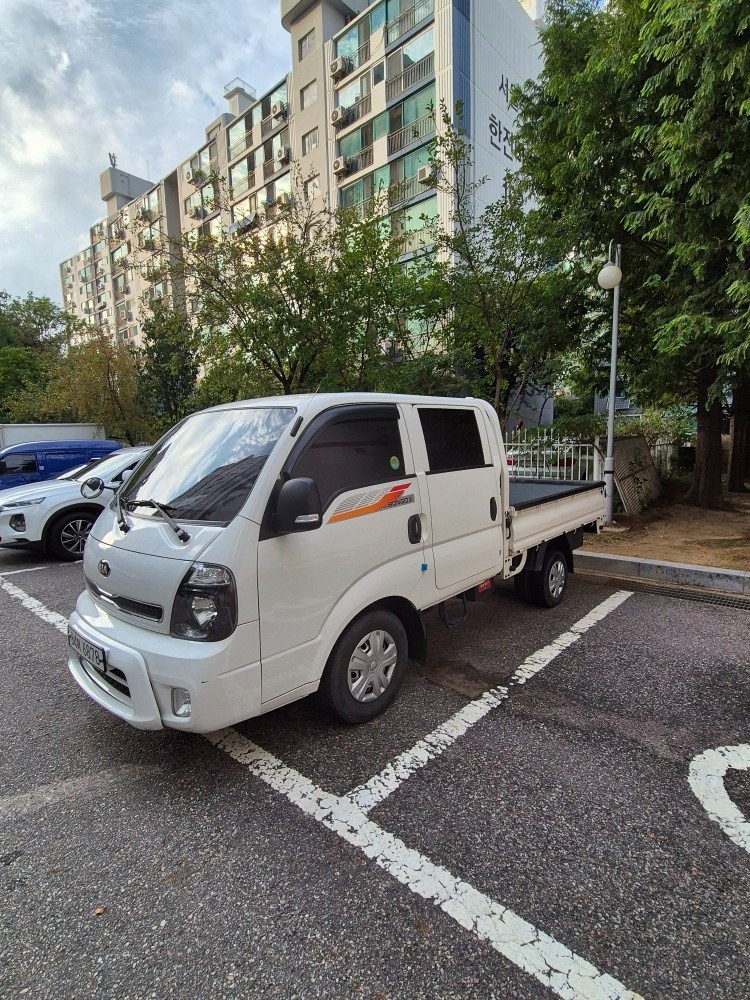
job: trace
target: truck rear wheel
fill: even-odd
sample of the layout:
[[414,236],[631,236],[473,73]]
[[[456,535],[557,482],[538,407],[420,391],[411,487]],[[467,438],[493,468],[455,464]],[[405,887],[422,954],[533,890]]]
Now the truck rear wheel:
[[319,692],[326,706],[340,720],[354,724],[366,722],[383,712],[394,700],[405,676],[408,660],[408,641],[405,629],[398,617],[390,611],[378,609],[367,613],[354,621],[341,636],[324,670]]
[[565,555],[558,549],[551,549],[546,552],[541,570],[529,573],[528,592],[530,600],[538,606],[552,608],[559,604],[563,597],[567,585],[568,575],[568,567]]

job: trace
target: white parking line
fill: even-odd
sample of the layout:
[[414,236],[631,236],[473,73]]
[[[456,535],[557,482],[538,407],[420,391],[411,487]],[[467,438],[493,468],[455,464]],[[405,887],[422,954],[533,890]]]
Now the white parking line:
[[50,567],[42,566],[36,566],[23,569],[13,570],[1,573],[0,577],[4,577],[26,573],[34,572],[40,570]]
[[[416,771],[439,756],[492,709],[500,705],[508,696],[508,687],[498,687],[490,690],[464,707],[409,749],[387,764],[379,773],[348,793],[346,797],[366,814],[391,794]],[[551,643],[532,654],[519,666],[510,679],[509,685],[522,685],[538,673],[562,652],[576,642],[582,635],[623,603],[633,592],[618,591],[601,603]]]
[[230,728],[206,737],[214,746],[224,751],[302,811],[358,849],[415,894],[439,907],[459,924],[560,997],[584,1000],[639,1000],[639,996],[538,928],[415,850],[371,820],[346,797],[339,797],[317,787],[308,779]]
[[24,607],[46,622],[55,626],[58,630],[67,635],[67,618],[49,609],[39,601],[14,584],[5,580],[0,575],[0,588],[13,597],[20,601]]
[[724,832],[734,843],[750,852],[750,823],[728,795],[724,783],[725,774],[729,769],[742,770],[750,770],[750,745],[745,744],[734,746],[723,746],[703,752],[692,760],[689,769],[689,782],[692,789],[711,819],[718,824]]

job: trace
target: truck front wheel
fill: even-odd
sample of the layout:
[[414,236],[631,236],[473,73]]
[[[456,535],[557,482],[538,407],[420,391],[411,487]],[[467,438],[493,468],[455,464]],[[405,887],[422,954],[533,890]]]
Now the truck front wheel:
[[551,549],[546,552],[541,570],[529,573],[528,586],[528,591],[531,601],[538,606],[552,608],[559,604],[564,595],[568,579],[568,565],[564,554],[558,549]]
[[366,722],[383,712],[394,700],[405,676],[408,659],[408,641],[405,629],[398,617],[390,611],[379,609],[364,614],[350,625],[341,636],[327,664],[322,677],[319,692],[328,709],[342,721],[354,724]]

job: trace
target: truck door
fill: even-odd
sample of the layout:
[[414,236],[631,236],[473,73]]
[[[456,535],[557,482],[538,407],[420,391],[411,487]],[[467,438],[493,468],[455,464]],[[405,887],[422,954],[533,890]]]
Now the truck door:
[[320,529],[284,535],[273,534],[270,517],[264,518],[258,549],[258,580],[262,670],[262,698],[265,703],[318,679],[321,668],[317,661],[321,643],[330,643],[363,607],[389,594],[411,594],[419,584],[424,556],[420,516],[423,510],[407,434],[403,431],[398,405],[369,403],[338,406],[315,417],[291,453],[282,474],[286,478],[309,477],[317,483],[324,512]]
[[499,474],[492,462],[486,428],[477,408],[433,405],[415,406],[427,455],[415,455],[416,461],[425,463],[431,529],[432,557],[437,590],[447,590],[483,573],[497,572],[502,560],[502,529],[499,516]]

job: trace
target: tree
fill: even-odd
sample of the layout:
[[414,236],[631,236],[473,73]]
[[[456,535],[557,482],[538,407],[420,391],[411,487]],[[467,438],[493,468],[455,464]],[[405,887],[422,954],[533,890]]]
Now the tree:
[[0,348],[10,346],[42,350],[57,346],[64,340],[67,322],[65,313],[47,297],[35,297],[31,292],[23,299],[11,296],[7,291],[0,291]]
[[200,340],[200,355],[209,385],[235,395],[237,385],[262,393],[381,388],[393,351],[414,350],[411,333],[420,302],[418,268],[405,268],[399,263],[400,249],[384,216],[376,210],[364,215],[353,212],[314,212],[309,204],[295,197],[290,206],[277,210],[275,224],[258,229],[252,220],[232,231],[198,236],[189,233],[173,251],[174,275],[183,288]]
[[[551,0],[547,10],[549,25],[542,37],[546,63],[539,79],[516,91],[513,99],[520,114],[516,140],[526,180],[542,209],[557,218],[567,213],[572,223],[571,251],[597,268],[599,247],[612,238],[622,243],[625,266],[621,319],[621,360],[631,388],[635,385],[641,398],[657,401],[665,392],[698,403],[698,450],[691,500],[701,506],[721,505],[720,429],[719,395],[726,380],[734,376],[741,337],[737,329],[737,268],[730,265],[730,238],[747,184],[743,179],[746,142],[735,120],[746,97],[747,75],[739,84],[736,67],[746,65],[739,50],[746,42],[736,32],[743,14],[740,5],[730,28],[719,22],[729,3],[711,0],[711,17],[705,18],[706,5],[693,0],[686,5],[672,0],[618,0],[601,9],[594,0]],[[719,112],[728,87],[740,89],[739,101]],[[699,103],[695,114],[687,113],[694,99]],[[728,361],[734,349],[734,371]]]
[[160,431],[166,431],[195,408],[197,382],[200,366],[198,358],[198,337],[184,310],[169,305],[162,299],[155,299],[142,325],[141,369],[139,379],[139,394],[145,410],[153,416],[155,427]]
[[76,332],[77,341],[70,343],[49,368],[47,386],[28,387],[12,401],[11,411],[15,420],[41,420],[94,422],[103,426],[110,437],[121,439],[133,445],[149,439],[153,434],[139,400],[139,368],[137,358],[127,346],[111,342],[107,334],[95,328],[80,326]]
[[717,499],[717,482],[721,474],[718,438],[721,432],[720,391],[728,376],[733,384],[735,404],[731,487],[741,488],[747,468],[747,439],[750,432],[750,357],[750,317],[747,294],[750,247],[743,224],[750,210],[750,164],[746,153],[750,142],[750,21],[742,5],[722,0],[651,0],[646,4],[639,56],[654,68],[643,86],[644,95],[658,103],[659,117],[639,130],[654,156],[645,173],[645,189],[640,198],[642,208],[632,216],[632,225],[644,227],[648,239],[669,241],[670,280],[689,274],[680,309],[660,333],[666,350],[686,349],[706,359],[698,380],[698,433],[709,438],[709,446],[699,451],[692,495],[694,502]]
[[582,321],[586,311],[578,274],[573,268],[561,266],[565,255],[564,220],[553,220],[529,204],[519,178],[506,174],[504,196],[477,213],[483,180],[469,181],[472,150],[461,124],[456,125],[445,108],[441,109],[441,126],[431,156],[436,186],[446,194],[451,206],[447,227],[436,219],[431,232],[439,255],[441,276],[446,291],[443,298],[444,322],[454,348],[469,358],[465,374],[475,392],[489,397],[503,422],[511,405],[519,403],[529,391],[547,387],[542,384],[550,375],[550,366],[570,342],[574,319]]

